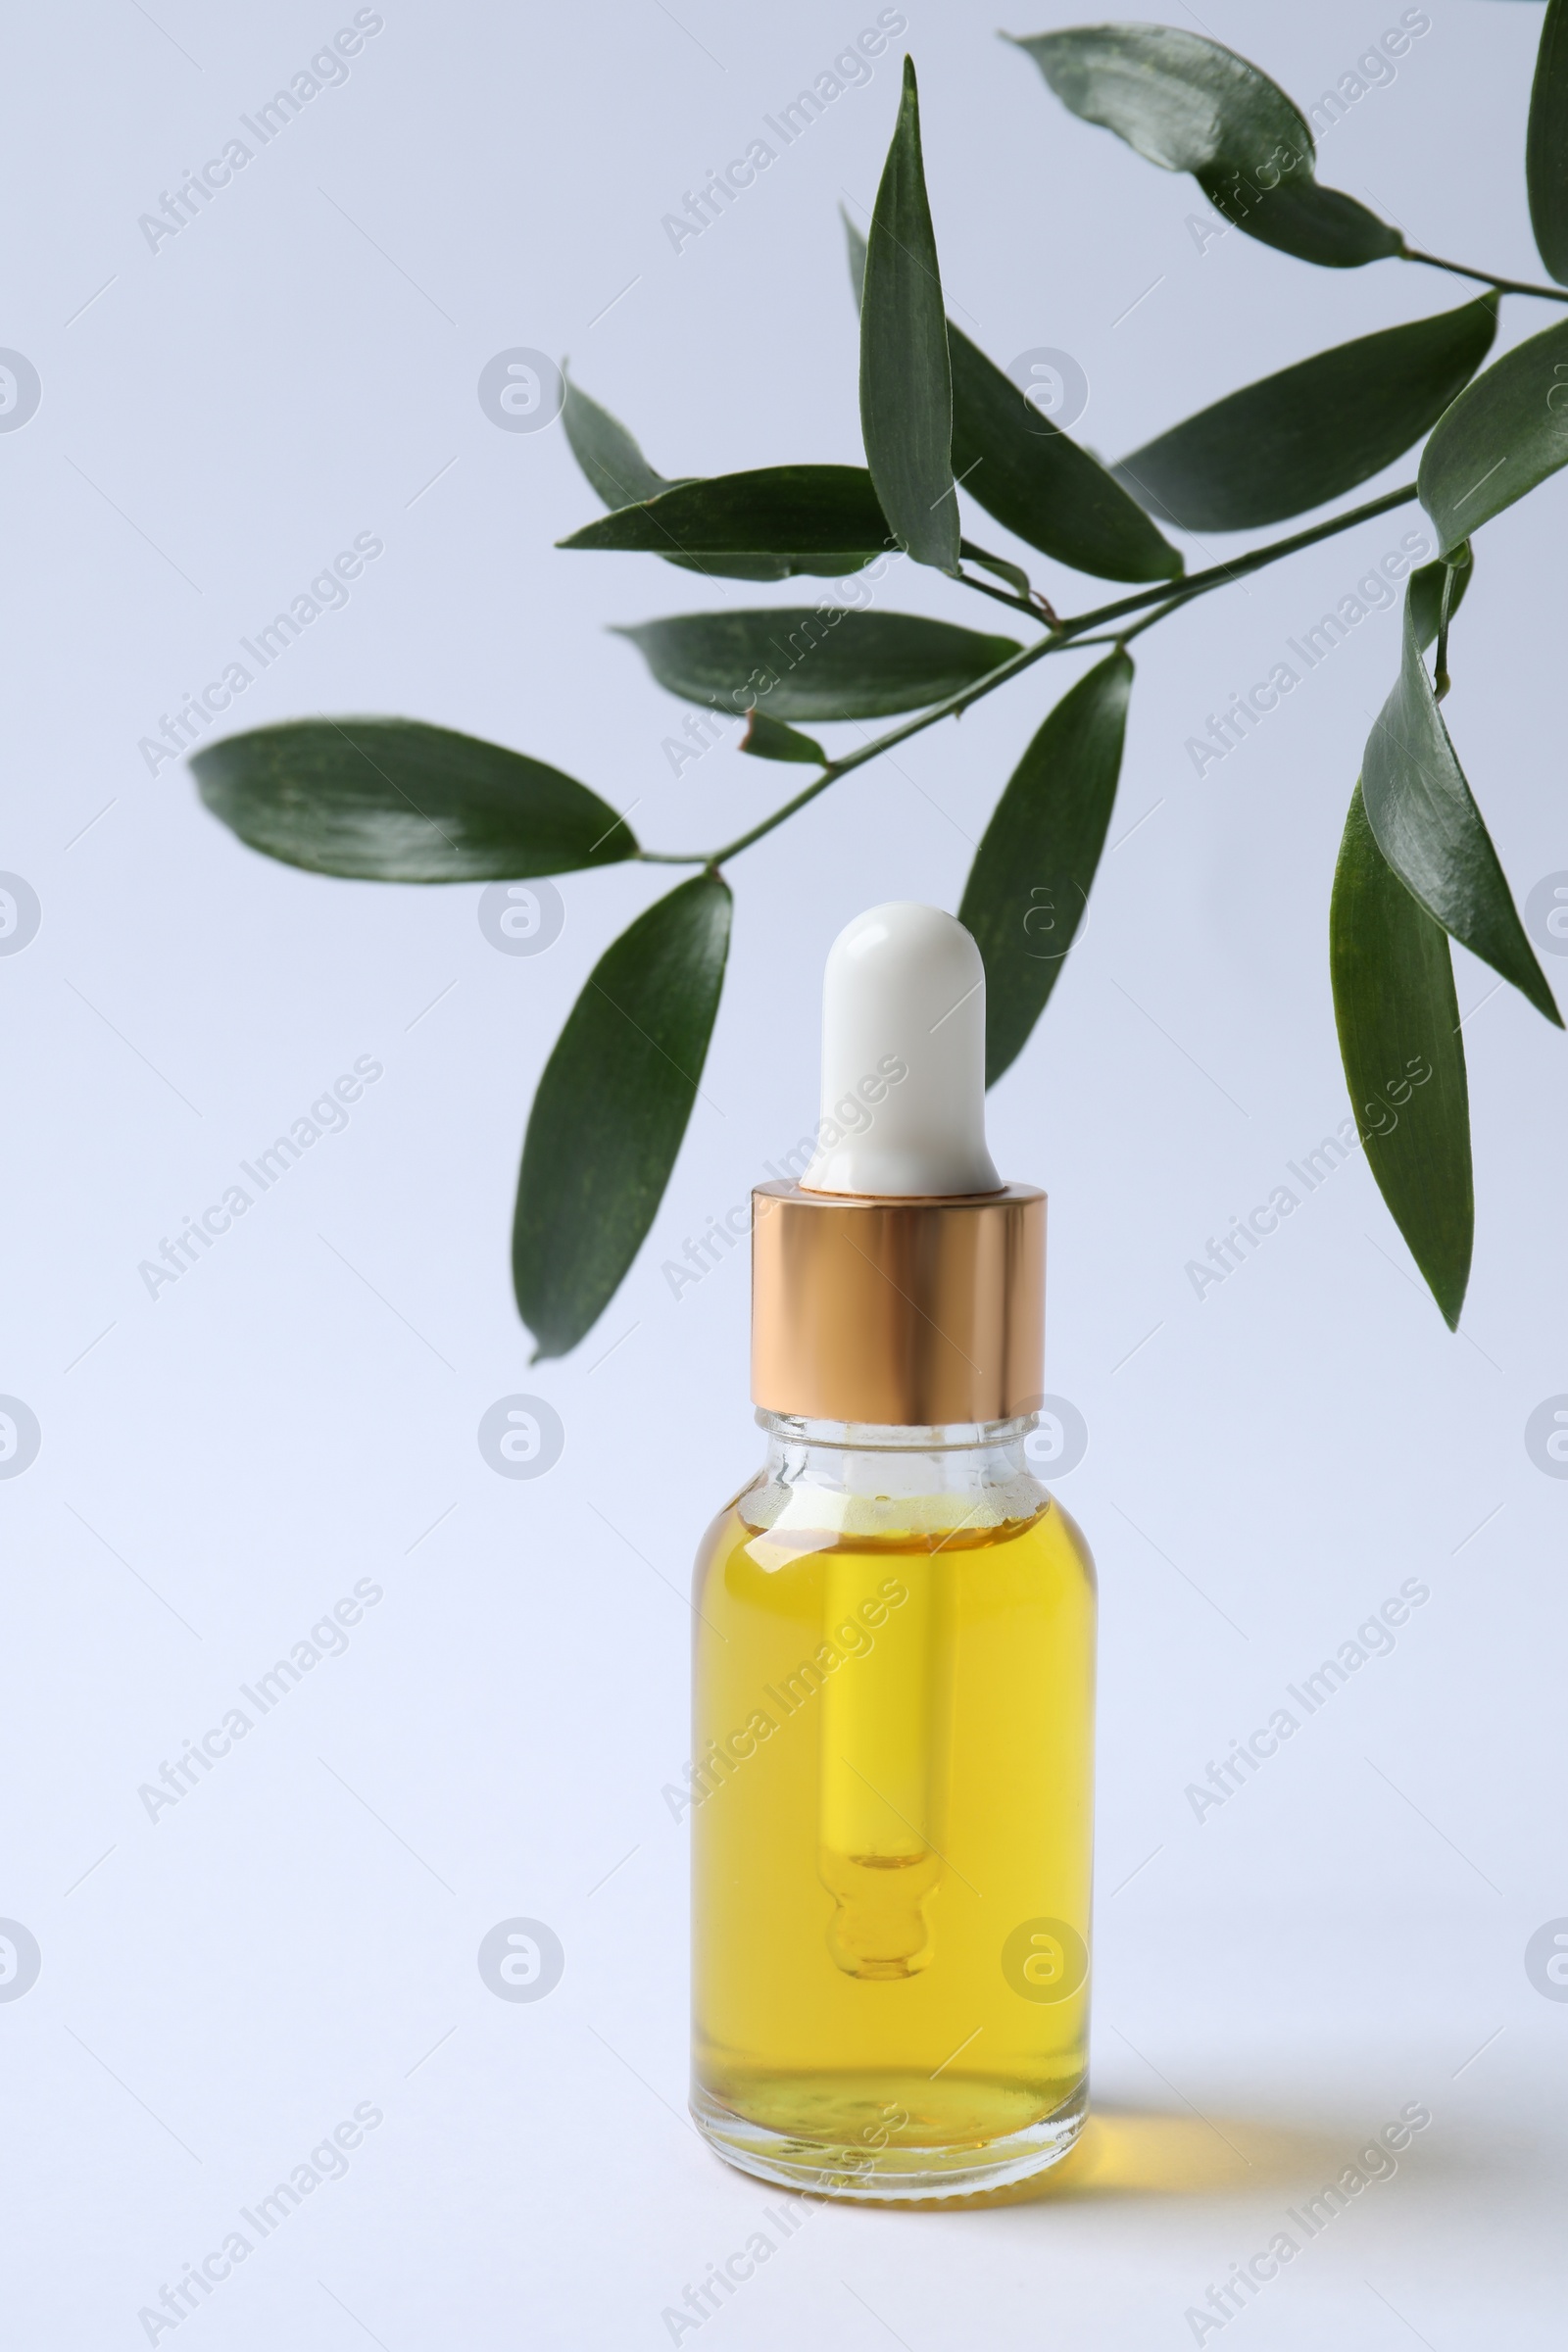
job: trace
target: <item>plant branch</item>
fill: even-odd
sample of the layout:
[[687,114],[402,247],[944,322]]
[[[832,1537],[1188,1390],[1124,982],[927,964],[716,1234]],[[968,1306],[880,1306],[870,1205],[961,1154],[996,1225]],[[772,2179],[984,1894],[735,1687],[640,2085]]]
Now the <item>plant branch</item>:
[[1047,656],[1075,648],[1081,642],[1103,643],[1104,637],[1088,635],[1128,614],[1149,612],[1137,629],[1116,632],[1109,641],[1122,643],[1196,599],[1416,498],[1418,486],[1412,481],[1344,514],[1193,575],[1175,589],[1169,581],[1079,615],[1062,619],[1045,638],[1025,648],[980,679],[828,764],[811,784],[751,829],[710,854],[637,853],[642,861],[714,867],[765,837],[845,775],[946,717],[956,716]]
[[[1233,582],[1305,548],[1417,498],[1418,485],[1414,480],[1344,514],[1195,574],[1174,585],[1169,579],[1151,589],[1061,622],[1060,633],[1077,637],[1090,627],[1097,627],[1156,604],[1168,604],[1170,610],[1217,587]],[[1046,650],[1055,649],[1054,637]]]
[[1402,260],[1423,264],[1490,285],[1501,292],[1515,293],[1561,303],[1568,302],[1568,289],[1541,285],[1500,276],[1407,247],[1397,256]]
[[1076,644],[1092,643],[1096,644],[1110,643],[1124,647],[1191,600],[1189,594],[1171,597],[1149,612],[1131,627],[1118,633],[1088,639],[1075,640]]

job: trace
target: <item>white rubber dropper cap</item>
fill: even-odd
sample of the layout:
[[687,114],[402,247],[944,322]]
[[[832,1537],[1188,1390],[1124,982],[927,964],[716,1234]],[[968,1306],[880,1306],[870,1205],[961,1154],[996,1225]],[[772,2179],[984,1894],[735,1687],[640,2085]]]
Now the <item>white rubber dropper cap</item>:
[[821,1123],[817,1151],[800,1184],[818,1193],[893,1198],[941,1197],[993,1193],[1003,1189],[985,1139],[985,975],[980,952],[967,929],[943,910],[915,903],[893,902],[862,912],[840,933],[827,956],[823,993]]

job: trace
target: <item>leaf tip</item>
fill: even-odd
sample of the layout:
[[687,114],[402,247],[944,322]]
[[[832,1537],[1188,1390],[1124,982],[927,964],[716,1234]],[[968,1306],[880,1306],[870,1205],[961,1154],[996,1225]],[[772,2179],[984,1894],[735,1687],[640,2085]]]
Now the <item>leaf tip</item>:
[[1557,1005],[1552,990],[1539,959],[1526,945],[1526,971],[1513,981],[1528,1001],[1551,1025],[1561,1029],[1565,1027],[1563,1016]]
[[1463,1263],[1450,1262],[1446,1267],[1431,1267],[1417,1259],[1418,1268],[1447,1329],[1457,1335],[1469,1283],[1473,1250],[1473,1236],[1467,1234],[1463,1246]]

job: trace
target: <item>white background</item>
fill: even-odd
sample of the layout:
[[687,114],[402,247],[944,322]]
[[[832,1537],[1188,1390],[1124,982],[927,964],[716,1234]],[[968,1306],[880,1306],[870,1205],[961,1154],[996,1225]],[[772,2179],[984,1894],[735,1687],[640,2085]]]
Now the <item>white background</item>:
[[[152,254],[136,220],[351,18],[320,0],[253,10],[110,0],[13,20],[3,104],[11,222],[1,337],[39,368],[43,406],[0,450],[7,736],[0,861],[38,891],[43,928],[0,972],[5,1059],[3,1389],[39,1416],[39,1458],[1,1491],[6,1831],[0,1909],[38,1937],[42,1975],[1,2013],[8,2334],[29,2347],[141,2344],[139,2313],[365,2100],[385,2122],[179,2330],[212,2347],[662,2345],[664,2308],[756,2230],[768,2193],[709,2156],[684,2119],[686,1837],[660,1794],[686,1757],[687,1570],[704,1523],[754,1462],[740,1257],[673,1299],[661,1270],[814,1115],[818,970],[844,920],[890,896],[955,905],[985,814],[1064,674],[1053,667],[850,781],[735,865],[736,942],[702,1104],[634,1275],[576,1355],[530,1371],[506,1267],[515,1162],[536,1075],[595,956],[664,884],[633,866],[564,881],[565,932],[536,959],[498,955],[476,926],[477,889],[391,889],[313,878],[253,856],[204,812],[182,765],[149,776],[137,743],[363,530],[386,554],[242,699],[241,724],[318,711],[401,711],[528,749],[628,808],[650,846],[701,850],[786,797],[792,777],[718,747],[675,782],[660,743],[685,715],[605,627],[702,605],[690,579],[645,559],[553,553],[597,508],[559,431],[498,431],[474,393],[483,363],[514,344],[563,353],[667,473],[858,458],[855,320],[835,207],[868,208],[895,112],[898,47],[679,256],[660,220],[876,16],[840,0],[770,10],[637,0],[558,10],[387,0],[384,31],[192,224]],[[1087,1416],[1090,1452],[1064,1486],[1103,1580],[1096,2120],[1075,2170],[1010,2208],[921,2216],[824,2209],[702,2332],[705,2346],[1181,2345],[1201,2297],[1408,2101],[1433,2125],[1234,2325],[1255,2345],[1546,2344],[1560,2295],[1564,2006],[1532,1989],[1524,1943],[1568,1905],[1560,1815],[1563,1484],[1527,1458],[1526,1415],[1564,1389],[1564,1040],[1461,953],[1479,1199],[1475,1272],[1461,1336],[1446,1334],[1357,1153],[1227,1283],[1198,1300],[1183,1266],[1346,1115],[1325,959],[1330,875],[1362,741],[1395,668],[1396,621],[1379,613],[1201,782],[1182,746],[1420,517],[1408,509],[1208,601],[1141,643],[1121,798],[1090,922],[1037,1038],[992,1098],[998,1164],[1052,1192],[1049,1382]],[[1415,267],[1316,271],[1232,232],[1199,249],[1200,195],[1063,112],[981,5],[911,6],[931,191],[951,307],[993,356],[1062,346],[1092,380],[1082,437],[1113,456],[1240,383],[1349,336],[1465,300],[1464,284]],[[1428,248],[1536,278],[1520,163],[1538,7],[1437,0],[1431,31],[1323,142],[1322,176],[1373,200]],[[1559,721],[1567,476],[1485,530],[1448,716],[1519,898],[1568,861]],[[156,1302],[136,1267],[362,1054],[385,1072],[333,1135]],[[1198,1824],[1183,1790],[1411,1576],[1432,1599],[1242,1793]],[[363,1577],[383,1590],[350,1641],[154,1823],[136,1792]],[[1298,12],[1208,0],[1203,23],[1309,102],[1399,13],[1349,0]],[[476,1448],[480,1413],[519,1390],[556,1405],[567,1446],[549,1477],[502,1481]],[[548,2000],[504,2004],[476,1972],[480,1936],[515,1914],[551,1923],[567,1960]],[[892,603],[990,627],[1005,618],[903,564]],[[1504,342],[1558,316],[1510,302]],[[1069,610],[1094,589],[1034,563]],[[1019,32],[1076,19],[1043,0]]]

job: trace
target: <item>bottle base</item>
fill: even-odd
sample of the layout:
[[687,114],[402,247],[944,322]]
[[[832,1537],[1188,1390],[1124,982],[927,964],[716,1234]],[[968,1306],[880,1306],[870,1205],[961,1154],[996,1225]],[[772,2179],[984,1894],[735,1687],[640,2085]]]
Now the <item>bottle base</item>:
[[750,2119],[713,2098],[701,2084],[693,2084],[689,2108],[698,2129],[714,2152],[735,2168],[765,2181],[805,2193],[863,2203],[900,2204],[964,2197],[1017,2185],[1051,2169],[1067,2155],[1079,2137],[1088,2109],[1087,2078],[1065,2101],[1039,2120],[1002,2135],[871,2148],[849,2141],[828,2142],[779,2131]]

